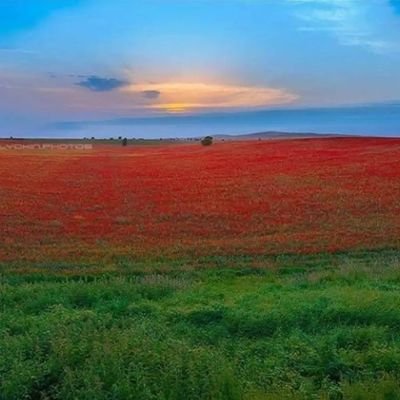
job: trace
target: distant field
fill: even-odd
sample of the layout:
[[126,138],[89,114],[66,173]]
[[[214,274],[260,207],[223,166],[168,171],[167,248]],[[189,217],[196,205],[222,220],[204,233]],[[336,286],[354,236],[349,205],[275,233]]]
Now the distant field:
[[0,262],[70,262],[114,264],[120,259],[177,258],[216,255],[254,255],[292,253],[314,253],[362,249],[399,248],[400,241],[400,139],[325,138],[319,139],[219,143],[209,148],[194,144],[143,146],[121,146],[95,145],[93,150],[81,151],[29,150],[3,150],[0,157]]
[[325,138],[321,139],[221,142],[206,148],[197,143],[120,146],[96,143],[91,150],[0,150],[0,400],[160,400],[400,400],[400,139]]

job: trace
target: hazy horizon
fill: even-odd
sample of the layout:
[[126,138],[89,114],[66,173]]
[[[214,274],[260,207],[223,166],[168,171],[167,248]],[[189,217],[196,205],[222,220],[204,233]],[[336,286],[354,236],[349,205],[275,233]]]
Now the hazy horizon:
[[208,135],[237,135],[273,131],[286,133],[305,133],[393,137],[400,136],[400,127],[399,118],[400,104],[385,104],[347,107],[261,110],[248,112],[214,113],[197,115],[148,117],[124,118],[106,120],[78,121],[69,121],[59,122],[35,131],[25,131],[21,133],[11,131],[2,138],[14,137],[39,138],[80,138],[87,137],[106,138],[122,136],[130,138],[187,138]]

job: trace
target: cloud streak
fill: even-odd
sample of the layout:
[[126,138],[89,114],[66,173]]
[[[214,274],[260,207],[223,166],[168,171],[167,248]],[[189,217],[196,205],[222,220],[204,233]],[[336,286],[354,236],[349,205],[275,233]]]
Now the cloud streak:
[[386,53],[399,50],[397,43],[389,37],[379,24],[379,14],[385,11],[384,3],[375,1],[343,0],[286,0],[296,6],[295,14],[303,23],[300,29],[303,31],[327,32],[335,36],[342,45],[349,46],[359,46],[376,53]]
[[145,90],[141,92],[142,96],[147,99],[151,100],[158,99],[160,97],[161,93],[160,91],[156,90]]

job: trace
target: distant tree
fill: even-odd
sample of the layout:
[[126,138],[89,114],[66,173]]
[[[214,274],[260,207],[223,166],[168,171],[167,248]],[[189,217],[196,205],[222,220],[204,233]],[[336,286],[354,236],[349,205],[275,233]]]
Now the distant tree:
[[92,138],[91,136],[91,140],[95,140],[95,139],[94,135]]
[[119,135],[118,140],[122,140],[122,136],[120,136]]
[[128,139],[126,138],[125,137],[122,141],[122,146],[125,146],[123,147],[127,146],[128,142]]
[[213,144],[213,137],[211,136],[206,136],[201,140],[201,144],[204,146],[209,146]]
[[114,140],[114,138],[112,137],[110,137],[109,140]]

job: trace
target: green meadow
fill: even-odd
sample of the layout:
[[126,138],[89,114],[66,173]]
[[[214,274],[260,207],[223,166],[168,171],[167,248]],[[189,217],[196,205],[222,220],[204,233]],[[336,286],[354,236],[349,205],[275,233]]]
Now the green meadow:
[[108,273],[99,274],[89,266],[64,265],[50,273],[47,265],[35,265],[32,270],[3,265],[1,280],[0,361],[0,400],[39,399],[121,400],[130,399],[151,400],[206,399],[210,400],[353,399],[400,400],[400,250],[374,251],[303,256],[285,255],[274,257],[219,257],[177,261],[157,260],[142,262],[126,259],[118,260]]

